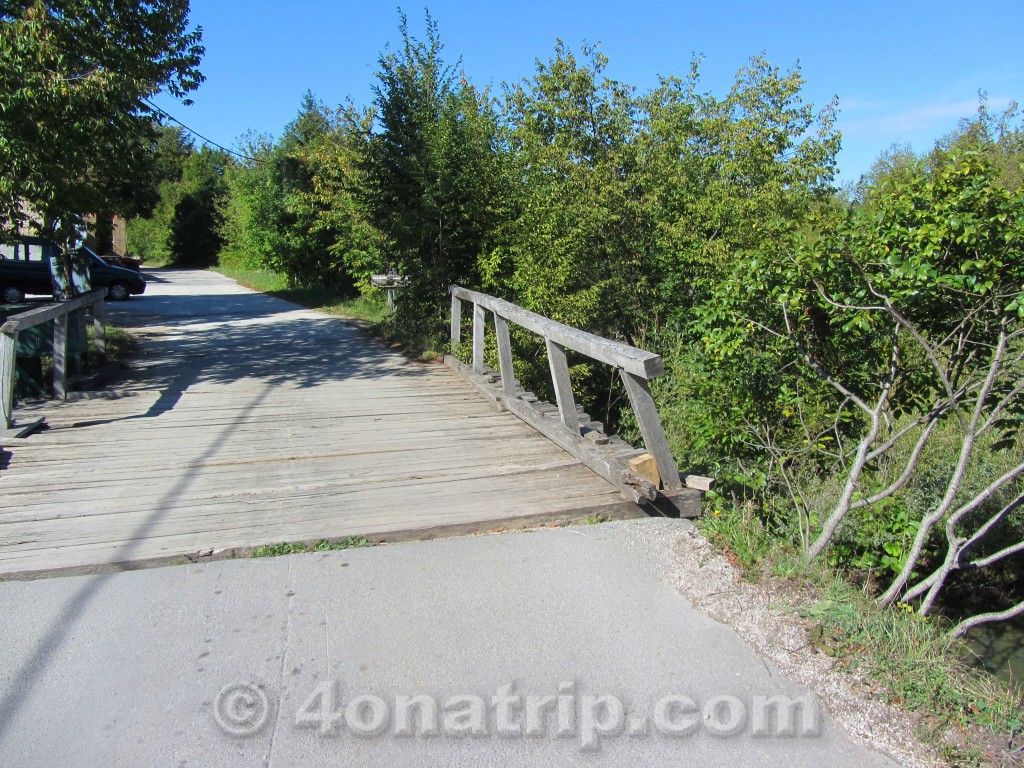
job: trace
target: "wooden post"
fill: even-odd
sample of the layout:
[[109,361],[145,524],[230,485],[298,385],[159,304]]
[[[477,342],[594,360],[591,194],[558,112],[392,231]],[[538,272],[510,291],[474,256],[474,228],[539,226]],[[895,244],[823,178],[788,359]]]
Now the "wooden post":
[[53,392],[56,399],[66,400],[67,363],[69,314],[65,312],[54,318],[53,349]]
[[3,420],[2,429],[10,429],[13,425],[13,415],[14,395],[16,383],[16,358],[17,332],[12,334],[0,333],[0,414]]
[[654,456],[665,490],[680,490],[682,486],[678,471],[656,409],[656,405],[650,390],[648,380],[621,369],[619,371],[637,419],[647,452]]
[[451,346],[450,351],[452,355],[457,356],[458,352],[458,347],[461,341],[461,312],[462,302],[453,289],[451,300],[451,317],[450,332]]
[[545,339],[550,369],[558,407],[562,423],[576,434],[580,432],[578,415],[574,401],[565,350],[563,346],[549,339]]
[[508,397],[515,397],[515,386],[514,369],[508,322],[506,318],[494,313],[495,328],[499,360],[499,366],[504,394]]
[[474,372],[482,376],[484,361],[485,309],[481,304],[474,303],[473,318],[473,342],[472,363]]
[[99,365],[103,365],[106,361],[106,338],[105,315],[105,306],[102,298],[92,304],[93,325],[94,335],[94,345]]

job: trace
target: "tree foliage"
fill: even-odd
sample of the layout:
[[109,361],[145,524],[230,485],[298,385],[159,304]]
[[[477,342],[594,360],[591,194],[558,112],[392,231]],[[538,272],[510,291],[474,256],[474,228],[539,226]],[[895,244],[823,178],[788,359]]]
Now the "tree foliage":
[[[763,253],[740,263],[703,311],[707,346],[717,363],[716,374],[744,395],[744,435],[752,454],[759,454],[789,497],[808,557],[824,554],[845,524],[864,521],[867,510],[903,510],[900,546],[883,550],[892,580],[881,601],[924,597],[921,610],[928,612],[952,572],[983,562],[990,564],[1024,550],[1024,543],[997,542],[1022,501],[1024,467],[1018,448],[1024,384],[1024,260],[1024,193],[1003,186],[1003,173],[987,152],[953,147],[884,176],[849,213],[818,221],[813,231],[796,231],[785,254]],[[823,470],[836,480],[829,506],[810,504],[806,486]],[[938,482],[927,476],[925,457],[941,439],[949,472]],[[770,372],[763,382],[750,380],[755,370]],[[994,462],[990,450],[1009,451]]]
[[163,89],[181,99],[200,84],[201,31],[188,29],[188,0],[148,0],[144,2],[102,2],[98,0],[20,0],[0,4],[0,227],[10,235],[29,220],[41,231],[54,234],[59,224],[68,235],[74,215],[106,209],[123,214],[131,213],[136,193],[133,171],[146,163],[154,131],[148,99]]
[[405,16],[400,17],[401,48],[381,55],[374,100],[377,128],[370,137],[361,170],[366,183],[364,201],[369,218],[386,243],[385,263],[410,278],[410,284],[399,299],[405,306],[396,319],[429,336],[440,335],[447,304],[447,286],[454,282],[479,284],[478,260],[496,220],[494,213],[501,183],[495,149],[496,124],[486,92],[480,92],[464,78],[456,80],[454,68],[443,63],[437,25],[427,14],[425,41],[410,36]]

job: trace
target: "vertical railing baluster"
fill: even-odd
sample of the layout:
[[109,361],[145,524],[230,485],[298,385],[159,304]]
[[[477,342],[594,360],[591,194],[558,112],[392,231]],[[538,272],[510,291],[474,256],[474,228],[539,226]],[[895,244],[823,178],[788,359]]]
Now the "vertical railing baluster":
[[483,374],[484,356],[484,346],[485,324],[486,319],[484,307],[474,302],[473,319],[473,356],[472,363],[474,372],[478,374]]
[[576,434],[580,432],[579,420],[574,400],[566,355],[564,346],[545,338],[550,370],[555,391],[557,404],[562,423]]
[[4,429],[10,429],[13,425],[13,409],[16,380],[16,362],[17,332],[12,334],[0,333],[0,413],[2,413],[2,425]]
[[514,369],[508,322],[506,318],[494,313],[495,328],[503,392],[509,397],[515,397],[515,386]]
[[56,399],[66,399],[67,366],[68,338],[69,314],[66,311],[54,319],[53,346],[53,392]]
[[103,365],[106,361],[106,340],[105,309],[104,300],[101,298],[92,304],[93,325],[94,335],[94,345],[99,365]]
[[646,449],[655,459],[664,487],[669,490],[680,490],[682,486],[677,467],[656,409],[656,405],[647,380],[626,371],[618,369],[630,400]]
[[451,300],[451,310],[450,333],[451,344],[450,351],[452,355],[457,357],[458,353],[458,349],[461,342],[461,310],[462,304],[461,299],[456,295],[453,285]]

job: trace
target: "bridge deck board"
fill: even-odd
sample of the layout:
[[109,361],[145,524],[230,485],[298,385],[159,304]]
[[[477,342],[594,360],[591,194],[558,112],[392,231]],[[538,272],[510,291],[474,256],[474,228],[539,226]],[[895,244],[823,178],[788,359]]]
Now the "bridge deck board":
[[154,274],[146,296],[107,309],[111,323],[134,328],[143,340],[143,351],[124,380],[107,393],[23,406],[15,414],[19,421],[45,415],[49,429],[26,439],[6,442],[0,455],[0,575],[92,567],[288,541],[355,536],[385,537],[457,526],[488,526],[518,518],[637,511],[611,486],[513,416],[495,411],[466,381],[442,365],[412,362],[338,320],[241,288],[225,277],[210,273],[163,271]]

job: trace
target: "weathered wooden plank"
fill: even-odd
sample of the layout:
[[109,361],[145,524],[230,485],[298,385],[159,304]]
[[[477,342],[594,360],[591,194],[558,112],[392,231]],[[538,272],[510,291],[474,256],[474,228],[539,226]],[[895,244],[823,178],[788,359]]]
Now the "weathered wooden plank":
[[65,302],[56,303],[14,315],[8,318],[0,328],[0,332],[10,334],[45,323],[69,312],[93,304],[104,295],[106,289],[98,289]]

